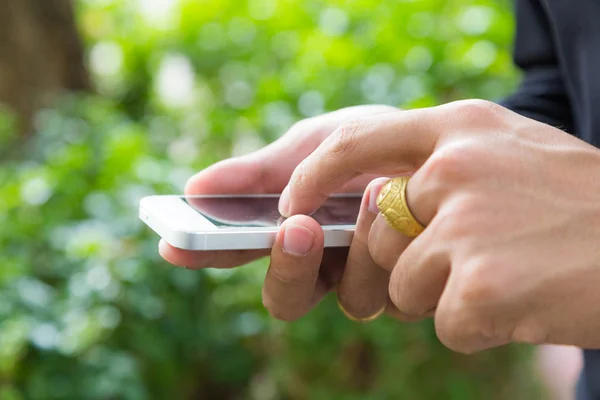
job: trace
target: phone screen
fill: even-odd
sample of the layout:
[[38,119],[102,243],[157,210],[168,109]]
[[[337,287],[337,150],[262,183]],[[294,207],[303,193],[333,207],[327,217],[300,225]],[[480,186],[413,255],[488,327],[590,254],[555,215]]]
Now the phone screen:
[[[205,196],[197,197],[191,196],[182,198],[184,201],[204,217],[218,227],[268,227],[279,226],[284,219],[278,211],[279,196]],[[330,197],[324,205],[311,215],[321,226],[333,225],[355,225],[357,220],[361,202],[361,196],[349,196]]]

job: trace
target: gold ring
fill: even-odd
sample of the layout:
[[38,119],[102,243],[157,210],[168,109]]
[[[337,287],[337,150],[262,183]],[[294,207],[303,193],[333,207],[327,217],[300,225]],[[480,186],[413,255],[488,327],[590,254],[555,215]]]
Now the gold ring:
[[416,237],[425,229],[423,225],[417,221],[410,211],[406,198],[406,188],[410,177],[402,176],[391,179],[383,186],[377,197],[377,205],[384,219],[390,226],[409,237]]
[[361,318],[352,316],[343,306],[338,299],[338,306],[339,308],[345,316],[345,317],[354,322],[359,323],[367,323],[375,320],[381,316],[386,311],[387,305],[385,305],[379,310],[375,313],[369,316]]

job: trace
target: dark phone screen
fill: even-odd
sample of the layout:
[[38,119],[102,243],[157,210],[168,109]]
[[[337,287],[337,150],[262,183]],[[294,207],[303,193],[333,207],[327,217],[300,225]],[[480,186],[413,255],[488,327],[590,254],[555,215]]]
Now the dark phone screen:
[[[279,226],[284,219],[278,211],[279,196],[220,196],[181,197],[184,201],[199,213],[218,227],[268,227]],[[360,208],[361,196],[335,196],[328,199],[324,205],[311,215],[320,225],[355,225]]]

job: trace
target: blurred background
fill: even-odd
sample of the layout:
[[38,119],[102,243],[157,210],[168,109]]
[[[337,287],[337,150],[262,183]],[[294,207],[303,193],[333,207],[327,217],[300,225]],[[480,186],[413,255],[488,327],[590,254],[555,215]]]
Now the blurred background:
[[429,106],[469,96],[497,100],[513,88],[518,79],[510,58],[513,29],[512,2],[488,0],[89,0],[0,0],[0,313],[0,399],[432,399],[544,399],[533,364],[531,347],[510,346],[474,356],[457,355],[440,346],[430,322],[407,325],[384,319],[362,326],[342,318],[332,297],[299,322],[281,323],[271,319],[261,305],[261,286],[266,267],[265,260],[236,270],[192,271],[170,267],[157,256],[157,237],[137,220],[137,203],[144,195],[180,193],[189,175],[223,158],[250,152],[279,137],[297,120],[350,105],[380,103],[408,108]]

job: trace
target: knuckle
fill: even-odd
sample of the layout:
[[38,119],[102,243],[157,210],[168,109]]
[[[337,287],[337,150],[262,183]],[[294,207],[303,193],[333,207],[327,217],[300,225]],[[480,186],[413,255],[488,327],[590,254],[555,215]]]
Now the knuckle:
[[298,164],[294,170],[290,179],[290,183],[291,183],[296,186],[298,186],[302,185],[306,182],[307,170],[307,164],[305,159]]
[[499,107],[498,105],[490,101],[486,100],[473,98],[471,99],[459,100],[453,103],[459,108],[466,111],[468,110],[481,112],[484,111],[489,111],[495,107]]
[[343,124],[336,130],[332,136],[333,144],[331,152],[338,155],[343,156],[353,153],[360,145],[360,134],[362,130],[361,124],[357,119]]
[[464,313],[457,310],[451,310],[453,311],[448,311],[443,315],[436,315],[435,326],[437,336],[441,343],[451,350],[464,353],[469,353],[470,347],[467,345],[468,341],[464,339],[467,336],[465,331],[468,325],[464,322],[470,323],[472,321],[465,321]]
[[452,242],[454,247],[458,248],[460,244],[470,245],[478,228],[480,211],[485,208],[485,203],[475,196],[470,194],[466,194],[450,200],[439,210],[435,220],[428,228],[437,230],[436,235],[446,242]]
[[405,314],[417,316],[426,316],[435,306],[439,300],[438,298],[433,296],[428,290],[439,283],[431,283],[426,287],[419,283],[422,275],[414,272],[417,270],[423,271],[436,269],[436,264],[442,258],[446,258],[447,254],[447,249],[443,246],[432,244],[427,251],[418,253],[414,252],[407,257],[403,254],[399,259],[392,273],[389,286],[389,296],[393,303]]
[[305,159],[298,164],[294,170],[290,178],[289,183],[291,194],[296,197],[301,196],[307,191],[311,193],[315,190],[318,185],[316,185],[316,180],[311,177],[311,175],[310,156],[306,159]]
[[[498,271],[499,263],[487,257],[482,257],[477,260],[458,267],[460,271],[460,279],[456,279],[456,284],[446,300],[444,307],[436,316],[436,331],[441,342],[451,349],[459,352],[469,354],[480,350],[488,344],[496,345],[502,343],[506,343],[511,336],[510,323],[500,323],[498,319],[504,312],[512,307],[510,297],[506,288],[506,282],[498,278]],[[521,337],[525,343],[533,343],[532,340],[540,340],[541,335],[538,331],[531,329],[515,333],[526,335]]]
[[396,308],[398,310],[405,316],[413,318],[419,317],[420,318],[425,317],[431,308],[418,301],[411,297],[408,293],[409,282],[401,277],[389,281],[388,292],[389,298]]
[[466,308],[481,307],[485,305],[497,305],[503,301],[506,290],[505,284],[499,277],[498,271],[502,269],[498,262],[488,259],[488,257],[480,257],[480,259],[469,263],[461,268],[461,279],[456,291],[456,300]]
[[274,279],[278,284],[283,285],[290,287],[298,287],[310,284],[317,278],[316,273],[308,269],[279,268],[271,267],[268,272]]
[[423,181],[431,187],[435,191],[444,190],[450,187],[456,187],[456,184],[466,181],[472,176],[480,158],[480,150],[474,147],[461,143],[457,143],[452,145],[448,145],[437,150],[427,161],[422,167]]
[[393,269],[397,262],[397,254],[389,250],[389,242],[381,240],[381,234],[377,231],[373,229],[369,232],[368,243],[368,250],[372,260],[377,265],[389,271]]
[[393,268],[396,261],[394,257],[380,250],[381,249],[375,250],[370,247],[370,253],[371,257],[376,264],[381,267],[389,271]]
[[451,104],[453,114],[461,120],[466,122],[467,121],[478,124],[483,123],[488,124],[494,121],[498,121],[503,113],[504,108],[494,102],[478,99],[469,99],[455,102]]
[[376,264],[382,267],[386,267],[389,262],[390,257],[385,253],[387,252],[382,252],[379,245],[379,241],[376,239],[375,235],[371,233],[368,240],[369,243],[368,247],[370,256],[375,263]]
[[436,333],[439,339],[445,346],[454,351],[467,354],[471,354],[479,350],[481,341],[489,342],[493,341],[494,333],[486,324],[485,319],[478,313],[459,305],[451,310],[447,310],[442,315],[436,314],[436,319],[435,323]]

